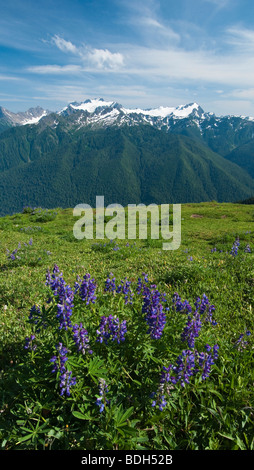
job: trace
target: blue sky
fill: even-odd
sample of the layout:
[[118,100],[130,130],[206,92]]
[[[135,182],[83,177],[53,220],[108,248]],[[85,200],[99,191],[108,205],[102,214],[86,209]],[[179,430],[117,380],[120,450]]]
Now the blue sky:
[[206,110],[220,115],[231,114],[254,116],[254,0],[57,0],[8,0],[0,0],[0,105],[14,112],[38,105],[53,111],[61,109],[70,102],[99,97],[116,101],[127,107],[140,107],[175,106],[196,101]]

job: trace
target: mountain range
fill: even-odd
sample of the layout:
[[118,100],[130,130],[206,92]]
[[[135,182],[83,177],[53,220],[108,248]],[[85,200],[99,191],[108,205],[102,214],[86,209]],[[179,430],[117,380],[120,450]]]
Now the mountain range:
[[73,207],[80,202],[95,206],[95,195],[104,195],[106,205],[116,202],[123,205],[131,203],[180,203],[216,200],[220,202],[233,202],[254,197],[254,118],[242,116],[219,116],[205,111],[196,103],[174,107],[161,107],[153,109],[128,109],[115,102],[95,98],[79,103],[70,103],[57,113],[37,107],[24,112],[13,113],[0,106],[0,215],[22,211],[24,206],[57,207]]

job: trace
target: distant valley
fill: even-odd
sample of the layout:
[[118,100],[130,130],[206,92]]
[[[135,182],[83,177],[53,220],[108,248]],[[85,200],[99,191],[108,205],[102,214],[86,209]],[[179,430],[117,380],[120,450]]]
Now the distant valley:
[[53,112],[37,107],[24,112],[13,113],[0,106],[0,215],[22,211],[24,206],[41,207],[72,207],[83,202],[95,206],[95,195],[104,195],[106,205],[116,202],[125,205],[132,203],[180,203],[216,200],[220,202],[233,202],[252,197],[254,193],[254,121],[253,117],[233,116],[217,116],[202,109],[196,102],[174,108],[164,107],[149,110],[127,109],[117,103],[100,99],[90,99],[80,103],[71,103],[58,112]]

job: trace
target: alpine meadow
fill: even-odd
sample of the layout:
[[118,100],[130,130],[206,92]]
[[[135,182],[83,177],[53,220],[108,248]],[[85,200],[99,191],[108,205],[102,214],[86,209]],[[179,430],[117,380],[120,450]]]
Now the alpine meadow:
[[102,465],[108,468],[127,465],[167,465],[220,463],[223,456],[241,466],[254,448],[254,61],[254,3],[250,0],[64,0],[34,2],[30,0],[4,2],[0,0],[0,431],[0,448],[8,466],[23,463],[69,465]]
[[182,204],[182,245],[177,251],[162,251],[162,239],[130,240],[77,240],[73,235],[73,217],[71,208],[50,210],[26,208],[20,213],[1,218],[1,389],[1,427],[2,449],[14,449],[159,450],[253,450],[253,232],[252,228],[254,215],[252,204],[210,203]]

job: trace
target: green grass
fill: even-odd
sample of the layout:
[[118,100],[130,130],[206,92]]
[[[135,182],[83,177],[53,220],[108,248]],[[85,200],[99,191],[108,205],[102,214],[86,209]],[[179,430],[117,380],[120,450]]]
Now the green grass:
[[[182,205],[182,245],[177,251],[162,251],[161,240],[117,240],[111,244],[109,240],[76,240],[72,233],[74,221],[71,209],[57,209],[51,213],[25,210],[25,213],[0,218],[0,391],[0,433],[2,449],[204,449],[217,450],[254,449],[253,428],[254,421],[253,396],[254,271],[253,264],[254,242],[254,209],[253,205],[223,204],[211,203]],[[172,311],[172,297],[175,291],[193,306],[197,297],[206,294],[215,309],[214,316],[218,325],[204,324],[195,346],[201,353],[206,343],[219,345],[219,357],[212,366],[210,376],[203,382],[197,374],[183,387],[178,383],[170,388],[166,406],[162,411],[152,407],[149,393],[158,388],[163,365],[173,364],[181,352],[189,347],[180,338],[187,316]],[[86,306],[77,299],[73,313],[73,319],[84,324],[88,331],[93,354],[81,358],[75,352],[70,332],[59,331],[55,318],[56,305],[47,303],[50,289],[45,284],[46,271],[56,264],[60,267],[65,281],[73,287],[77,277],[89,273],[97,282],[97,298],[95,304]],[[105,280],[112,271],[118,283],[126,277],[134,287],[144,271],[149,277],[149,284],[155,284],[160,292],[165,292],[168,306],[167,321],[161,340],[152,340],[148,334],[142,311],[142,298],[134,294],[133,305],[125,305],[121,296],[111,296],[103,292]],[[52,373],[49,358],[53,356],[55,341],[67,342],[71,352],[70,363],[78,380],[70,397],[60,397],[57,377]],[[127,320],[128,332],[125,343],[104,345],[96,342],[96,331],[101,316],[112,314]],[[51,327],[38,333],[38,350],[31,352],[24,349],[25,338],[35,332],[35,326],[28,321],[29,311],[34,304],[41,306]],[[105,378],[109,387],[108,396],[110,403],[101,414],[95,403],[100,378]],[[236,348],[236,341],[248,329],[252,334],[245,338],[248,343],[244,349]],[[234,258],[229,254],[236,237],[240,239],[239,254]],[[7,259],[6,250],[14,251],[20,242],[19,259]],[[253,251],[247,254],[244,250],[247,243]]]

